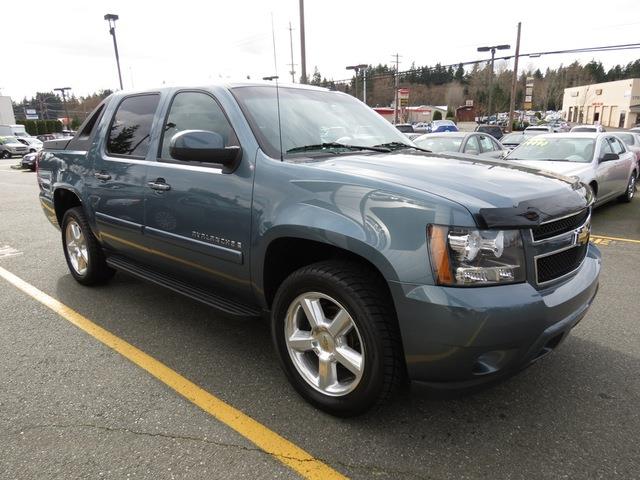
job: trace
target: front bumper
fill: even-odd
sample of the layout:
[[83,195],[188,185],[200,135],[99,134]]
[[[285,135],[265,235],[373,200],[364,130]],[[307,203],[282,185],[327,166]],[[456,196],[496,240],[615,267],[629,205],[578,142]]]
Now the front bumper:
[[485,382],[518,370],[547,354],[563,341],[568,333],[585,315],[597,292],[601,263],[599,249],[590,244],[586,257],[578,271],[569,278],[540,290],[528,283],[478,288],[458,288],[389,282],[399,321],[408,373],[411,379],[424,382],[469,385]]

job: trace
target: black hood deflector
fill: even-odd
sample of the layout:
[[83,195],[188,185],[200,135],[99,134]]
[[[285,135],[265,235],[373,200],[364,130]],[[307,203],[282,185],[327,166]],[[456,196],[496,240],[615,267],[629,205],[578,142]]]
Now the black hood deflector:
[[585,209],[595,203],[591,187],[576,181],[571,185],[572,189],[549,197],[536,198],[535,200],[525,201],[512,208],[486,208],[480,209],[476,221],[483,228],[531,228],[553,219],[569,215]]

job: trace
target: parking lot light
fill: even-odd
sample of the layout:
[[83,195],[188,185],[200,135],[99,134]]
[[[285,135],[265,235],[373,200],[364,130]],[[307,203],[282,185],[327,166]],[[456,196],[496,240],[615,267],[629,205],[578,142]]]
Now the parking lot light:
[[491,52],[491,69],[489,83],[489,96],[487,112],[487,117],[491,117],[492,105],[492,91],[494,71],[494,62],[495,54],[496,50],[506,50],[511,48],[509,44],[503,44],[499,45],[478,47],[477,50],[479,52]]
[[115,14],[104,14],[104,20],[108,21],[109,27],[109,32],[113,39],[114,48],[116,59],[118,74],[120,89],[123,90],[123,85],[121,76],[121,72],[119,60],[119,56],[116,37],[115,30],[115,23],[119,18],[119,16]]
[[[346,66],[346,70],[355,70],[355,97],[358,98],[358,75],[360,70],[365,70],[368,65],[366,64],[360,64],[356,65]],[[364,91],[363,96],[363,100],[366,104],[366,71],[363,75],[364,79],[363,81],[364,83],[363,87]]]

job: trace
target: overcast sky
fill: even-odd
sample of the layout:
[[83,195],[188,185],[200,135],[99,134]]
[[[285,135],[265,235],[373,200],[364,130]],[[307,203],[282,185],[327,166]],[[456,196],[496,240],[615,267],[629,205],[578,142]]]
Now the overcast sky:
[[[120,15],[116,28],[125,90],[176,84],[206,84],[246,78],[258,79],[275,73],[272,38],[272,17],[276,37],[277,69],[281,79],[290,79],[289,21],[294,29],[293,46],[296,77],[300,74],[300,53],[298,0],[172,1],[100,0],[59,2],[32,0],[26,3],[12,1],[3,7],[2,38],[5,47],[0,75],[0,92],[19,100],[36,92],[69,86],[76,95],[84,95],[105,88],[116,89],[118,85],[112,41],[103,17],[106,12]],[[400,69],[407,69],[413,61],[417,65],[447,64],[483,58],[476,50],[477,46],[508,43],[515,47],[517,21],[523,21],[521,52],[530,52],[639,42],[640,38],[640,0],[598,2],[545,0],[526,2],[503,1],[397,2],[370,0],[305,0],[307,71],[310,76],[316,66],[326,78],[342,79],[350,76],[343,67],[356,63],[389,63],[395,51],[402,55]],[[592,59],[603,61],[605,68],[640,58],[640,49],[616,52],[547,56],[521,59],[521,68],[544,68],[578,60],[585,63]]]

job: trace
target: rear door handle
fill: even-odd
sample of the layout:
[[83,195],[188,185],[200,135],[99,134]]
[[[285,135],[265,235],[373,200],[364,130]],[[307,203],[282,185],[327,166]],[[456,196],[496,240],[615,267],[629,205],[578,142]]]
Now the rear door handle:
[[106,181],[111,179],[111,176],[108,174],[101,172],[97,173],[94,173],[94,177],[100,180]]
[[148,182],[148,186],[152,189],[158,191],[168,191],[172,188],[169,184],[165,183],[164,179],[159,178],[155,181]]

